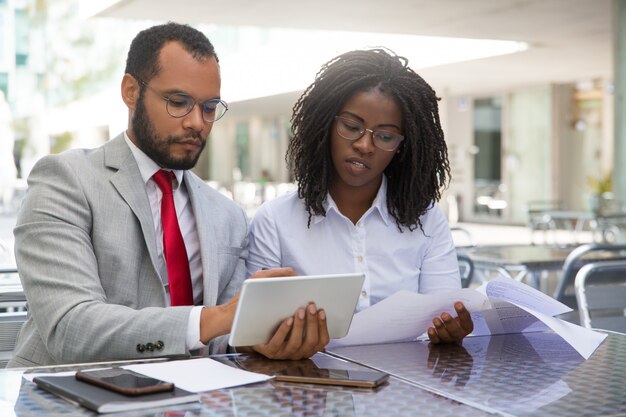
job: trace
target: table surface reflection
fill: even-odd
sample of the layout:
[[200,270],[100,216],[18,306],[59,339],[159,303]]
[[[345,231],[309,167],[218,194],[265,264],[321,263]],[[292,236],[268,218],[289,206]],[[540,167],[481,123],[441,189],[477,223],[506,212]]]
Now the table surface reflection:
[[[306,361],[271,361],[256,355],[232,355],[212,356],[216,360],[240,368],[271,375],[292,366],[310,366],[323,368],[358,369],[360,363],[389,373],[393,376],[388,383],[376,389],[339,387],[271,381],[204,393],[199,403],[114,414],[127,417],[274,416],[435,416],[439,417],[452,416],[485,417],[494,413],[506,416],[614,416],[626,414],[626,335],[612,333],[587,362],[555,333],[530,333],[466,338],[463,345],[446,345],[432,346],[425,342],[417,342],[335,348],[328,354],[321,353]],[[0,371],[0,416],[59,416],[64,415],[91,416],[95,414],[85,409],[74,406],[38,388],[32,383],[22,378],[23,372],[52,372],[92,368],[97,365],[87,364],[79,366]]]
[[561,417],[580,416],[613,416],[626,414],[626,335],[611,333],[587,362],[568,344],[555,333],[528,333],[466,338],[463,345],[441,345],[435,346],[419,342],[334,348],[331,353],[340,357],[355,361],[389,373],[407,382],[487,412],[517,416],[557,416]]
[[[384,415],[403,416],[415,416],[417,411],[422,416],[451,416],[486,417],[487,413],[427,391],[392,377],[389,382],[376,389],[354,388],[290,383],[273,381],[203,393],[201,402],[183,405],[112,414],[118,417],[149,417],[262,416],[380,416]],[[13,416],[91,416],[98,415],[83,408],[72,405],[38,388],[32,383],[22,378],[24,371],[1,370],[0,375],[0,415],[4,417]],[[309,361],[273,361],[253,355],[235,355],[213,356],[212,358],[236,367],[272,375],[291,366],[312,366],[351,369],[363,369],[358,365],[320,353]],[[30,369],[26,372],[51,372],[81,369],[95,366],[91,365],[59,367],[48,369]]]

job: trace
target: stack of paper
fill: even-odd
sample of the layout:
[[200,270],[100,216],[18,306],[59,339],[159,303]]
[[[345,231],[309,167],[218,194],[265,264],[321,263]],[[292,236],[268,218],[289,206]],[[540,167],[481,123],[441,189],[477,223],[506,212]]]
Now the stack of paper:
[[476,289],[463,289],[437,294],[418,294],[407,291],[400,291],[367,309],[355,314],[348,335],[344,338],[331,341],[329,347],[368,344],[385,343],[414,340],[432,326],[432,319],[446,312],[456,317],[453,306],[456,301],[461,301],[472,314],[474,325],[473,335],[481,335],[543,331],[550,329],[559,334],[587,360],[608,335],[587,329],[553,317],[573,310],[541,292],[527,285],[506,277],[500,277],[482,285]]

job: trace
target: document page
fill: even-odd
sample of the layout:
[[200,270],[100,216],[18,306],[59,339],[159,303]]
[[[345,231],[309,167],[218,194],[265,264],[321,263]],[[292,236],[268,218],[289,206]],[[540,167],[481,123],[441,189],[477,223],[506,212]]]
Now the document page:
[[148,376],[173,383],[180,388],[192,392],[201,392],[242,385],[269,380],[271,376],[238,369],[208,358],[142,364],[132,365],[122,367]]
[[483,285],[476,290],[486,294],[491,301],[492,309],[472,313],[475,328],[473,334],[478,335],[528,332],[552,330],[569,343],[583,358],[588,359],[607,336],[607,335],[565,321],[552,316],[572,311],[572,309],[549,296],[527,285],[506,277],[500,277]]
[[469,311],[480,310],[490,305],[485,296],[472,289],[460,289],[438,294],[419,294],[404,290],[398,292],[376,304],[354,315],[349,332],[344,338],[332,340],[328,347],[397,342],[401,341],[414,340],[431,326],[433,318],[445,312],[455,316],[454,303],[458,301],[462,301]]
[[473,335],[478,336],[494,334],[517,333],[548,330],[547,326],[538,320],[536,316],[529,312],[515,305],[505,301],[499,300],[491,300],[491,304],[492,308],[479,311],[475,311],[471,313],[474,326]]
[[484,294],[491,299],[495,298],[503,300],[521,307],[529,308],[535,311],[540,311],[547,315],[554,316],[572,311],[571,308],[544,293],[533,288],[528,285],[506,277],[499,277],[485,283],[475,290]]
[[453,306],[456,301],[461,301],[471,313],[474,324],[473,336],[512,333],[523,333],[552,330],[564,339],[586,360],[608,335],[566,322],[553,316],[573,310],[549,296],[527,285],[505,277],[499,277],[482,285],[476,289],[463,289],[437,294],[419,294],[408,291],[399,291],[386,299],[354,315],[350,330],[345,338],[330,340],[329,348],[341,346],[386,343],[414,340],[432,326],[432,319],[446,312],[456,317]]

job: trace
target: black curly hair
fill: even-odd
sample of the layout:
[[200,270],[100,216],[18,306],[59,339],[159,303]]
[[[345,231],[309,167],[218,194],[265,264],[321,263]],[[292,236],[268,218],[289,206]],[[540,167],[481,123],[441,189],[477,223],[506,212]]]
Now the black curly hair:
[[346,101],[356,93],[377,89],[395,99],[402,112],[405,138],[399,150],[385,170],[388,181],[387,203],[389,212],[394,218],[399,229],[404,226],[412,231],[419,227],[423,231],[420,218],[441,196],[442,188],[449,184],[450,170],[446,145],[438,113],[438,99],[434,90],[408,66],[408,60],[386,49],[372,49],[347,52],[334,58],[322,66],[313,83],[307,88],[294,107],[291,121],[293,135],[289,143],[286,160],[295,179],[298,183],[298,196],[303,199],[309,216],[309,227],[312,215],[325,215],[324,205],[333,171],[333,165],[330,152],[330,138],[335,116],[339,114]]
[[162,48],[167,42],[174,41],[181,43],[185,50],[189,52],[195,59],[201,60],[213,57],[219,62],[218,58],[212,44],[204,34],[196,29],[190,26],[173,22],[168,23],[151,27],[138,33],[131,43],[127,58],[125,72],[139,78],[144,81],[147,82],[157,75],[161,69],[159,65],[159,55]]

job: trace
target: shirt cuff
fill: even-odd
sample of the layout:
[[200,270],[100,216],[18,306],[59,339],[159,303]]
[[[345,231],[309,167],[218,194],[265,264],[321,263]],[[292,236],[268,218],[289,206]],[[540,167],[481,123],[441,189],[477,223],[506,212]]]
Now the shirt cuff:
[[207,346],[200,341],[200,320],[201,312],[204,306],[194,306],[191,310],[189,316],[187,330],[186,341],[186,345],[188,350],[193,350],[202,348]]

